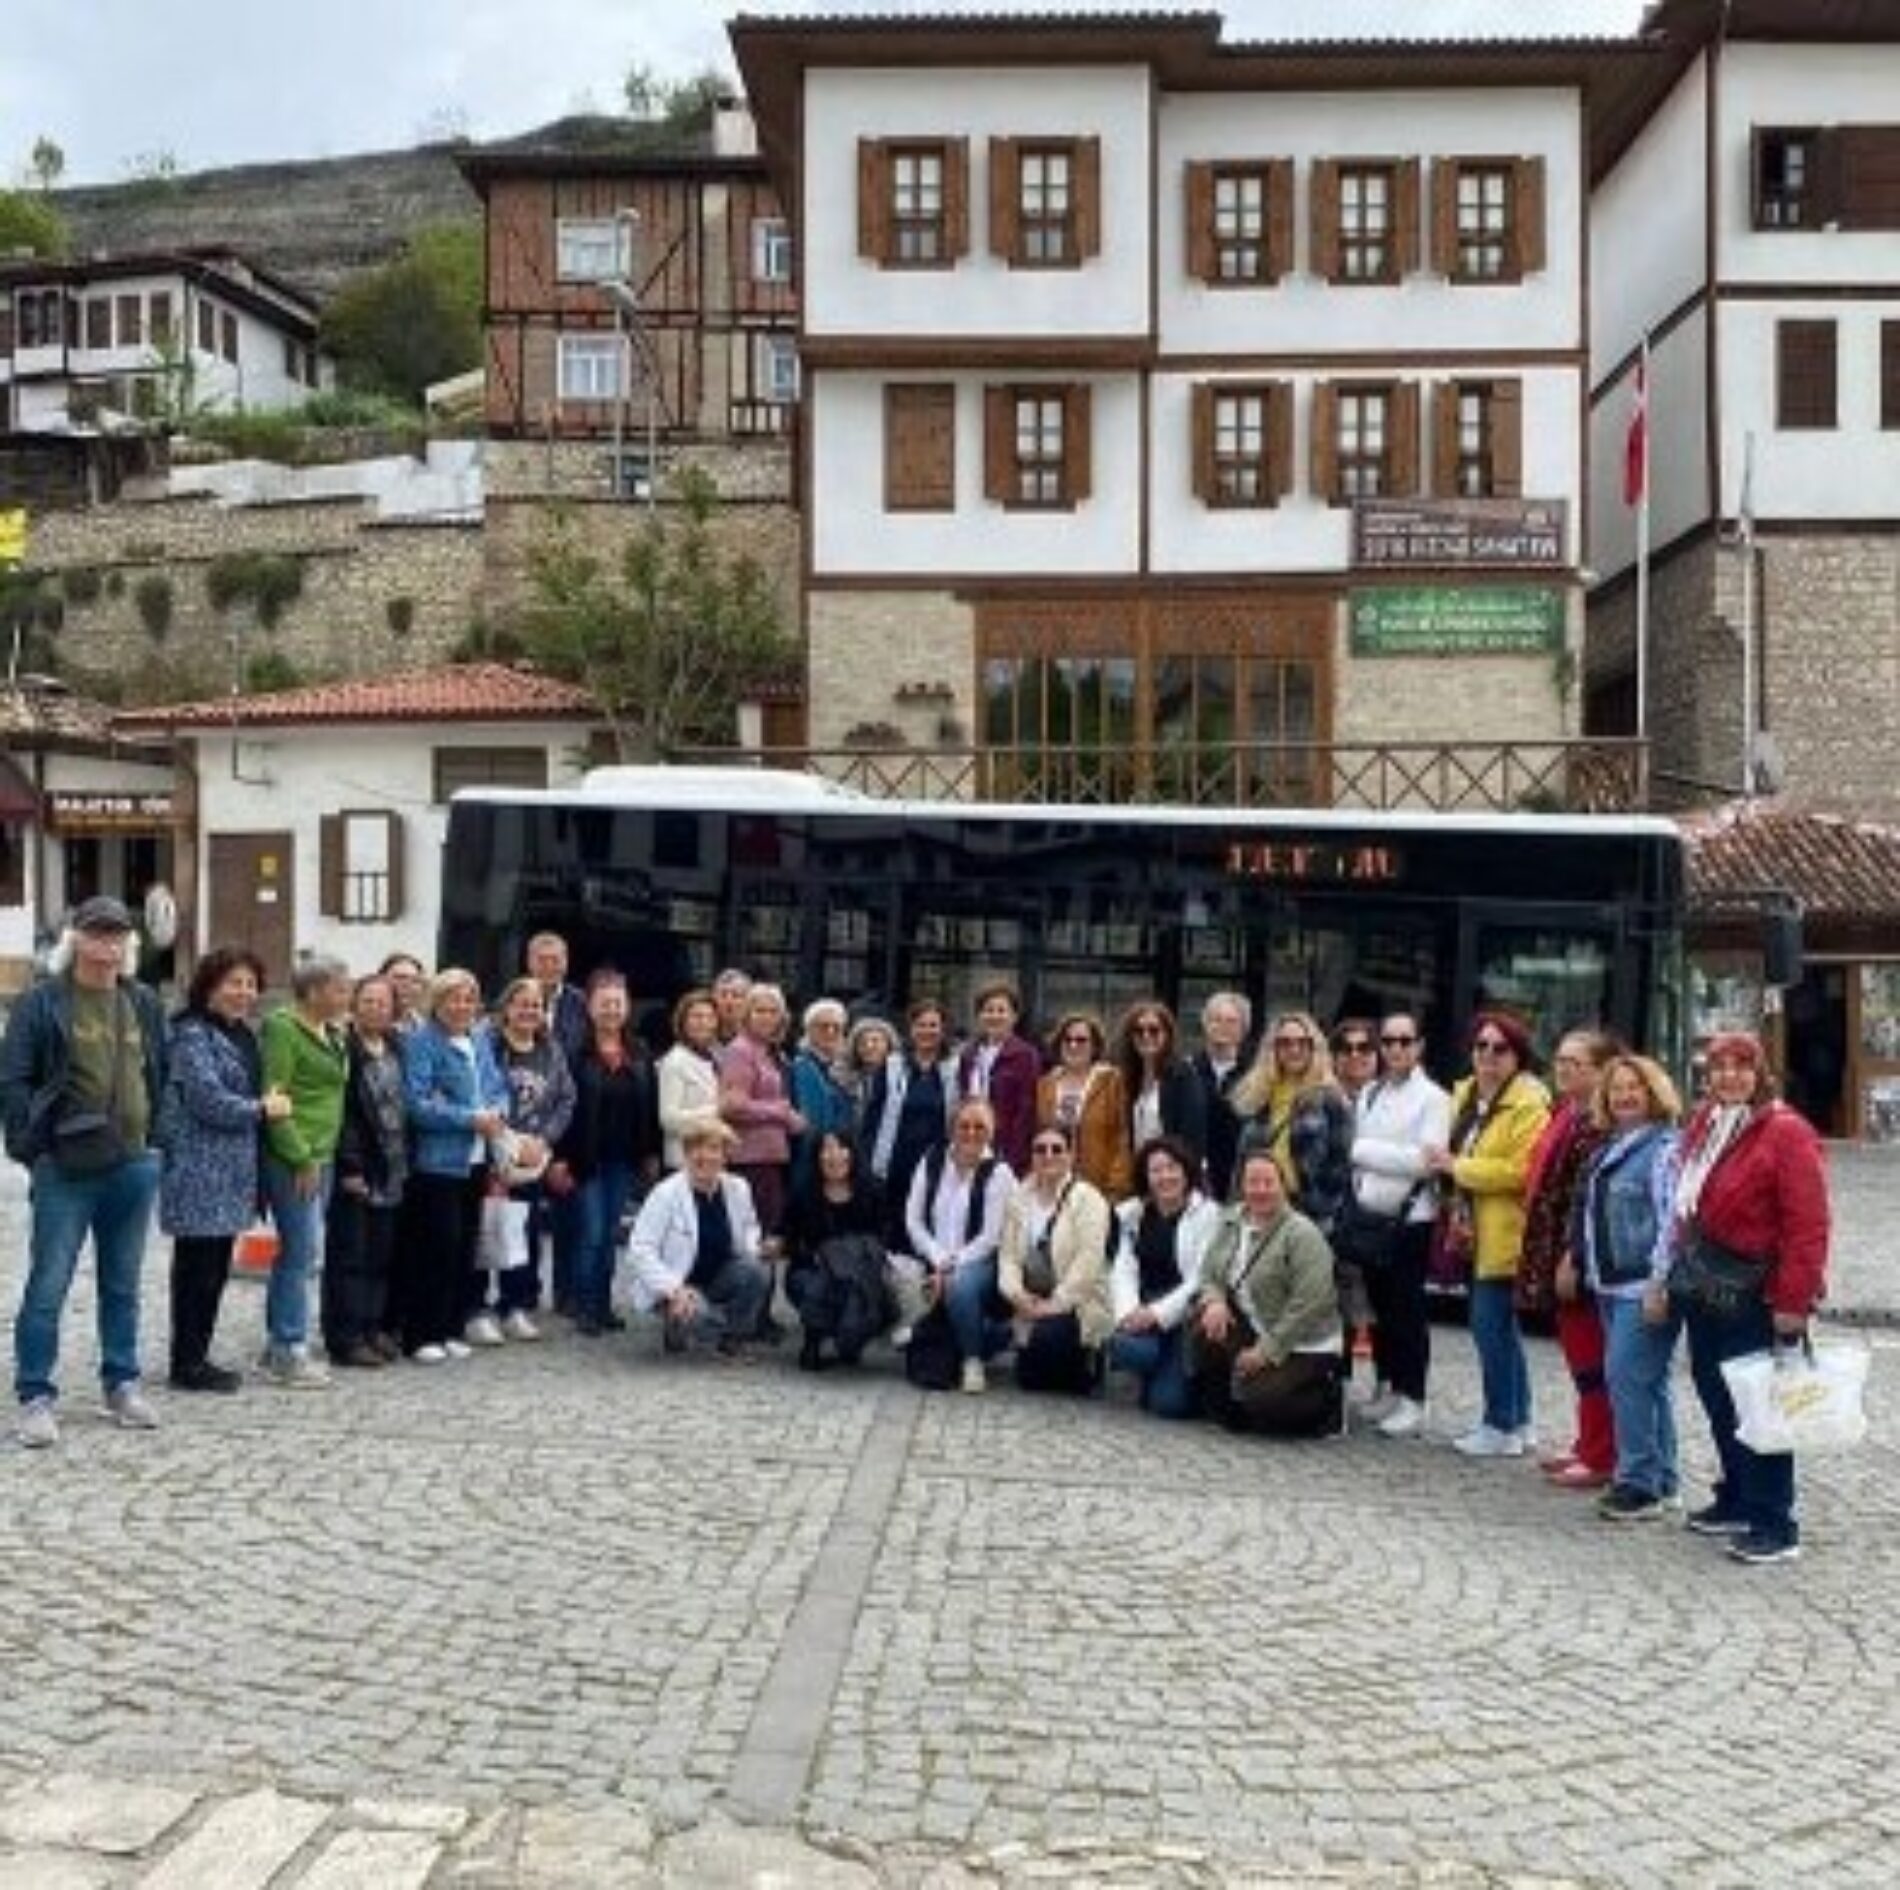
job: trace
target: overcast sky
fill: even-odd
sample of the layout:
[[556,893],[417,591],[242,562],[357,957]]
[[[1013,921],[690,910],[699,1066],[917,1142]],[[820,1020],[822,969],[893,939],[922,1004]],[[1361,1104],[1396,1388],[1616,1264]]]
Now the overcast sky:
[[[49,135],[67,154],[66,182],[116,182],[151,154],[170,153],[182,168],[398,147],[454,132],[486,139],[512,134],[571,111],[620,108],[624,74],[638,60],[671,77],[732,64],[723,22],[740,8],[728,0],[321,0],[315,5],[276,0],[4,0],[5,34],[0,49],[0,180],[19,182],[36,137]],[[1226,37],[1590,33],[1630,31],[1643,11],[1642,0],[1232,0],[1211,2],[1226,17]],[[755,13],[969,11],[944,0],[773,6],[751,0]],[[989,12],[1075,10],[1052,0],[1029,7],[988,0]]]

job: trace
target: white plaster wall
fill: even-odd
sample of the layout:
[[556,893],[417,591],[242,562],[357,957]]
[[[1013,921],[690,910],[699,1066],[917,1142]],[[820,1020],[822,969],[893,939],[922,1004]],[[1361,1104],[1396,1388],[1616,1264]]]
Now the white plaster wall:
[[1590,351],[1593,384],[1609,374],[1643,334],[1704,284],[1706,263],[1705,119],[1707,91],[1707,60],[1700,54],[1613,170],[1594,191],[1591,204]]
[[[884,387],[889,377],[872,373],[822,371],[809,377],[806,416],[811,435],[812,469],[808,500],[812,521],[814,575],[1128,573],[1137,569],[1139,524],[1139,393],[1136,377],[968,373],[927,377],[956,384],[955,510],[915,514],[884,511]],[[1091,387],[1092,495],[1071,511],[1007,510],[983,497],[983,397],[985,385],[1005,379],[1012,385],[1080,379]]]
[[[1881,322],[1900,321],[1900,280],[1886,301],[1804,301],[1727,302],[1721,309],[1721,458],[1724,516],[1738,513],[1746,434],[1756,434],[1753,510],[1758,518],[1878,519],[1891,526],[1900,511],[1900,431],[1880,429],[1879,351]],[[1781,320],[1828,319],[1837,323],[1837,428],[1830,430],[1776,430],[1776,326]],[[1900,234],[1888,239],[1900,251]]]
[[[804,333],[918,335],[1048,334],[1057,337],[1146,334],[1148,327],[1149,76],[1145,67],[1053,69],[814,70],[805,79],[804,126],[802,316]],[[970,253],[949,270],[882,269],[857,254],[857,140],[863,137],[970,138]],[[1101,138],[1101,252],[1077,269],[1013,270],[988,250],[988,138],[1037,136]]]
[[[1566,348],[1582,346],[1580,299],[1581,247],[1580,100],[1570,89],[1528,89],[1520,91],[1214,95],[1166,94],[1159,113],[1158,224],[1161,344],[1164,353],[1251,352],[1457,347]],[[1313,158],[1421,157],[1420,256],[1429,260],[1430,158],[1487,154],[1545,158],[1547,267],[1518,285],[1455,287],[1440,277],[1419,272],[1396,284],[1343,287],[1322,282],[1310,272],[1310,165]],[[1275,287],[1252,290],[1212,289],[1186,274],[1185,167],[1190,161],[1287,156],[1295,158],[1295,274]]]
[[[212,834],[289,831],[293,836],[292,937],[297,950],[338,956],[360,974],[397,950],[413,952],[432,963],[441,897],[441,850],[447,823],[447,806],[431,804],[433,750],[444,747],[545,746],[550,754],[549,781],[557,786],[579,778],[578,752],[586,739],[582,724],[515,724],[352,726],[255,730],[243,736],[242,779],[234,778],[231,738],[207,734],[196,741],[200,799],[200,879],[196,905],[199,950],[209,947],[209,838]],[[403,821],[405,904],[399,919],[387,924],[347,923],[319,916],[320,819],[343,810],[393,810]]]
[[1753,281],[1818,283],[1862,282],[1900,284],[1900,233],[1892,231],[1753,231],[1749,135],[1754,124],[1791,126],[1900,122],[1900,43],[1847,45],[1736,43],[1724,50],[1719,69],[1717,160],[1720,193],[1717,240],[1719,278],[1725,283]]
[[[1271,511],[1207,508],[1192,492],[1191,388],[1206,375],[1158,374],[1153,383],[1151,556],[1156,570],[1191,572],[1257,572],[1343,570],[1350,564],[1350,508],[1328,506],[1311,494],[1309,476],[1313,386],[1326,376],[1302,373],[1282,376],[1294,383],[1293,493]],[[1499,365],[1497,374],[1521,379],[1524,397],[1524,490],[1526,497],[1566,500],[1570,507],[1569,561],[1577,563],[1581,549],[1579,503],[1582,488],[1580,371],[1562,368],[1522,370]],[[1429,435],[1429,393],[1421,397],[1421,433]],[[1482,377],[1487,368],[1476,362],[1458,373]],[[1429,438],[1421,438],[1421,457],[1429,461]]]
[[[1705,455],[1705,381],[1708,334],[1706,310],[1697,310],[1652,348],[1649,385],[1651,514],[1651,548],[1660,549],[1711,514]],[[1623,501],[1623,479],[1634,379],[1633,370],[1619,378],[1592,407],[1590,427],[1590,539],[1588,564],[1604,580],[1635,562],[1638,513]],[[1721,318],[1728,323],[1732,311],[1725,306]]]

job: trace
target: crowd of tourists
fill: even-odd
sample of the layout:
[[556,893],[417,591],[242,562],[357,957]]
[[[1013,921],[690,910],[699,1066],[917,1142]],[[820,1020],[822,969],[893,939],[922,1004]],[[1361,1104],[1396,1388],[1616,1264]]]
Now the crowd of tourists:
[[1271,1016],[1256,1037],[1246,996],[1210,996],[1192,1055],[1167,1004],[1144,999],[1113,1023],[1078,1008],[1031,1040],[1016,991],[1000,980],[977,992],[967,1035],[929,998],[888,1019],[822,996],[793,1019],[782,990],[732,969],[673,1005],[669,1048],[656,1058],[633,1027],[632,993],[611,968],[572,985],[564,940],[544,933],[490,1005],[472,973],[395,956],[366,978],[320,956],[294,967],[288,1003],[255,1021],[266,969],[248,951],[221,947],[200,960],[176,1017],[130,975],[131,916],[116,899],[92,898],[75,910],[50,973],[14,1006],[0,1054],[7,1151],[31,1171],[31,1257],[15,1333],[19,1442],[55,1444],[61,1314],[86,1239],[95,1248],[101,1374],[108,1417],[132,1430],[157,1427],[139,1364],[139,1279],[152,1207],[171,1242],[169,1385],[179,1393],[235,1393],[246,1376],[212,1353],[235,1244],[266,1210],[275,1235],[257,1376],[275,1388],[325,1390],[335,1371],[448,1366],[486,1348],[539,1341],[551,1311],[583,1339],[623,1330],[626,1306],[671,1355],[699,1348],[738,1363],[795,1336],[802,1369],[845,1367],[889,1341],[918,1386],[980,1394],[1006,1356],[1021,1390],[1087,1396],[1118,1376],[1155,1417],[1312,1438],[1360,1425],[1396,1444],[1426,1430],[1433,1281],[1466,1291],[1483,1405],[1452,1446],[1472,1461],[1520,1459],[1534,1449],[1524,1318],[1551,1318],[1575,1388],[1575,1442],[1539,1460],[1554,1486],[1591,1495],[1605,1520],[1635,1523],[1682,1511],[1672,1366],[1681,1341],[1720,1462],[1713,1493],[1686,1521],[1749,1563],[1798,1554],[1793,1462],[1741,1444],[1722,1362],[1803,1336],[1824,1292],[1830,1213],[1819,1141],[1776,1096],[1760,1041],[1729,1033],[1707,1045],[1705,1097],[1687,1113],[1659,1063],[1590,1028],[1563,1037],[1543,1078],[1525,1022],[1499,1007],[1471,1020],[1450,1092],[1430,1077],[1420,1017]]

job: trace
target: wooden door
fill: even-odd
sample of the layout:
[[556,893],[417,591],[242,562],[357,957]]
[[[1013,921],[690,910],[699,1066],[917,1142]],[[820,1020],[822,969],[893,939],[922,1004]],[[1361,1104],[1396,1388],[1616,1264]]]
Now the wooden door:
[[293,952],[294,842],[290,832],[209,835],[209,928],[205,947],[242,946],[261,958],[271,988],[287,987]]

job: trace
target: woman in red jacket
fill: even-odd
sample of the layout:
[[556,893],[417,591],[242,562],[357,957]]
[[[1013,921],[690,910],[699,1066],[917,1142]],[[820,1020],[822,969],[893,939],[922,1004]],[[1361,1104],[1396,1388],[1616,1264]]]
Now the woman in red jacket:
[[1707,1096],[1685,1131],[1676,1199],[1677,1249],[1669,1289],[1685,1315],[1692,1376],[1720,1459],[1721,1477],[1710,1504],[1690,1516],[1688,1526],[1697,1533],[1727,1538],[1729,1555],[1747,1564],[1790,1560],[1800,1554],[1792,1454],[1758,1455],[1737,1439],[1735,1411],[1721,1363],[1802,1336],[1824,1291],[1830,1211],[1820,1140],[1802,1117],[1775,1099],[1761,1043],[1746,1033],[1722,1033],[1708,1047]]

